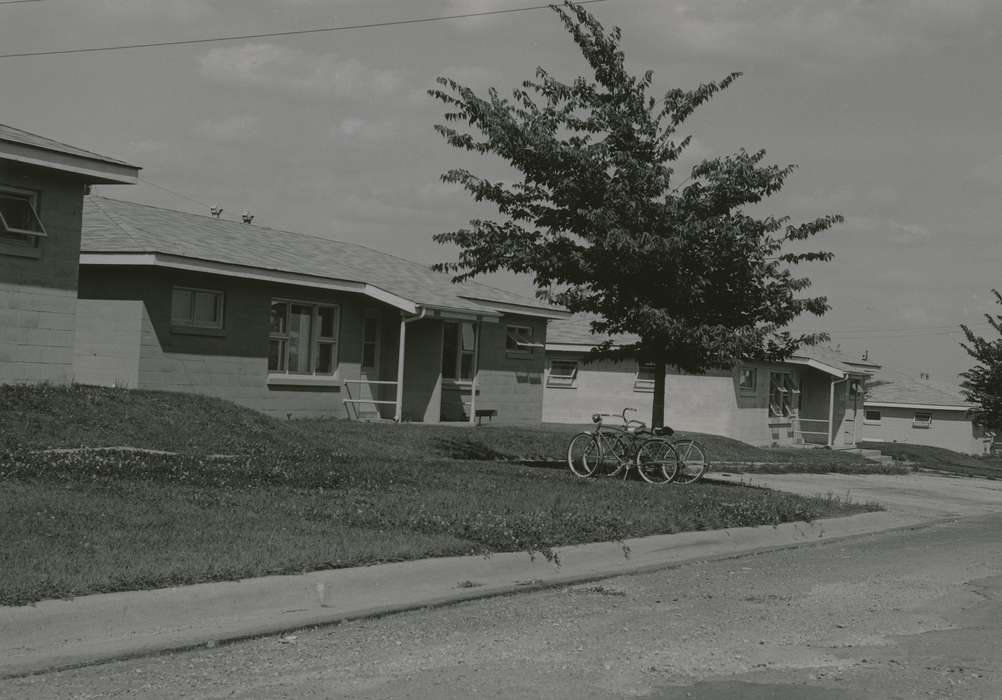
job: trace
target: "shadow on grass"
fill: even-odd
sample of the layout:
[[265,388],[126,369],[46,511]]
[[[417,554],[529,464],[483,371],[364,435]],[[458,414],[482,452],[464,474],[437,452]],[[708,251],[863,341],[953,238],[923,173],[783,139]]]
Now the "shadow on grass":
[[455,437],[453,438],[436,438],[432,440],[433,447],[447,457],[453,459],[479,461],[512,461],[509,456],[482,443],[472,439]]

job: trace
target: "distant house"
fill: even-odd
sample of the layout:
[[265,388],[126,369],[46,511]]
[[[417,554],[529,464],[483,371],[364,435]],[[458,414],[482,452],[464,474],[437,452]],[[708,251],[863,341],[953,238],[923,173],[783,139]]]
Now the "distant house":
[[928,379],[917,379],[905,373],[886,370],[877,375],[868,389],[864,404],[863,436],[865,440],[877,442],[898,442],[941,447],[967,454],[981,455],[990,453],[993,439],[975,420],[978,406],[964,397],[959,386]]
[[137,182],[138,167],[5,125],[0,125],[0,383],[49,381],[66,382],[72,379],[75,318],[77,295],[82,205],[85,189],[92,184],[127,184]]
[[[666,372],[665,423],[676,429],[719,434],[758,445],[812,443],[836,447],[851,447],[860,439],[859,426],[862,410],[863,389],[868,376],[880,366],[867,361],[849,359],[834,351],[823,348],[805,348],[783,363],[739,363],[729,370],[711,371],[701,375],[687,374],[671,368]],[[589,319],[582,316],[551,322],[547,338],[547,371],[542,420],[557,423],[588,423],[593,412],[618,413],[625,407],[638,408],[637,418],[650,423],[654,382],[653,366],[640,365],[634,360],[588,361],[591,348],[608,339],[591,334]],[[635,342],[635,338],[624,336],[614,340],[624,344]]]
[[479,284],[456,284],[428,267],[355,244],[99,197],[87,197],[84,206],[75,367],[77,382],[204,393],[222,397],[276,416],[352,416],[429,422],[471,421],[484,412],[495,422],[538,424],[542,415],[547,320],[569,314],[531,299]]

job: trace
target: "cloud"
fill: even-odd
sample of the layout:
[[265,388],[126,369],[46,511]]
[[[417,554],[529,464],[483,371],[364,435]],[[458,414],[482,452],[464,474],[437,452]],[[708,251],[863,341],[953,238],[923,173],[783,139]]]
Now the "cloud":
[[355,142],[376,143],[383,142],[396,135],[398,128],[396,123],[391,120],[370,120],[358,117],[351,117],[341,120],[332,130],[332,134],[338,142]]
[[668,46],[677,46],[699,54],[722,57],[782,61],[810,60],[821,63],[837,59],[858,61],[894,55],[906,49],[916,51],[928,50],[951,38],[955,30],[975,28],[985,21],[990,5],[984,0],[898,0],[894,2],[872,2],[865,0],[805,0],[795,3],[784,0],[757,0],[753,2],[738,0],[702,0],[695,2],[676,1],[648,5],[646,23],[663,34]]
[[213,48],[200,58],[200,66],[202,77],[220,82],[274,89],[289,90],[317,96],[333,96],[347,98],[385,96],[399,89],[401,81],[398,74],[392,70],[369,68],[354,58],[342,59],[331,53],[314,55],[272,43],[249,43],[238,46]]
[[871,241],[888,243],[894,246],[915,247],[923,246],[933,241],[934,233],[929,229],[921,225],[900,222],[893,219],[863,216],[852,216],[846,218],[845,225],[846,229],[852,233],[865,235]]
[[236,115],[220,120],[207,120],[200,123],[195,130],[198,135],[211,140],[226,142],[244,142],[252,140],[258,136],[259,117],[250,115]]

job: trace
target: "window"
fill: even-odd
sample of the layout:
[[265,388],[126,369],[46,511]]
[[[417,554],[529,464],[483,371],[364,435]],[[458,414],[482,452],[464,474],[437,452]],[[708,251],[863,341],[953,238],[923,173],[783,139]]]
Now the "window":
[[881,420],[881,411],[874,409],[864,409],[864,423],[869,424],[880,424]]
[[443,341],[442,374],[443,378],[464,381],[472,381],[475,370],[474,364],[476,343],[476,330],[473,322],[445,322],[443,330]]
[[214,329],[221,329],[223,325],[223,292],[219,291],[182,287],[174,287],[172,292],[171,315],[171,323],[175,325]]
[[654,363],[641,363],[638,368],[634,383],[634,392],[653,392],[655,387],[655,381],[656,373]]
[[848,386],[848,391],[849,397],[853,399],[857,399],[861,397],[862,393],[862,382],[858,379],[850,379]]
[[914,416],[912,427],[915,428],[923,428],[928,429],[931,425],[931,413],[917,412]]
[[363,337],[361,367],[364,370],[377,368],[379,356],[379,318],[373,311],[365,315],[363,322]]
[[792,417],[795,397],[799,392],[794,386],[791,374],[784,372],[770,372],[769,417]]
[[268,365],[269,371],[293,374],[333,375],[337,365],[337,353],[338,308],[334,306],[275,300],[271,303]]
[[556,360],[552,360],[550,364],[550,370],[547,379],[547,386],[569,388],[575,385],[578,368],[578,361]]
[[39,239],[47,235],[38,215],[37,210],[38,199],[37,194],[29,191],[10,188],[0,188],[0,244],[9,244],[29,248],[34,248],[38,246]]
[[757,370],[754,368],[740,368],[738,371],[738,386],[741,391],[753,391],[756,389],[757,381]]
[[512,326],[510,325],[506,327],[506,354],[511,355],[529,355],[535,345],[533,342],[533,328],[524,326]]

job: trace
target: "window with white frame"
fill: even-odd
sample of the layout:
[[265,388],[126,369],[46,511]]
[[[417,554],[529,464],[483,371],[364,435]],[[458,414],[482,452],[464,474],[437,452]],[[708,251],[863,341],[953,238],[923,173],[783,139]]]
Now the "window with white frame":
[[795,404],[795,397],[799,392],[793,382],[791,374],[786,372],[770,372],[769,411],[769,416],[783,418],[792,417]]
[[0,243],[14,245],[27,248],[34,248],[38,247],[40,239],[47,235],[38,214],[38,194],[31,191],[5,187],[0,187]]
[[530,355],[534,345],[533,340],[533,328],[528,326],[522,326],[508,325],[506,328],[506,354],[511,355]]
[[738,373],[738,387],[743,392],[751,392],[756,390],[757,384],[757,368],[739,368]]
[[337,365],[338,306],[325,305],[273,299],[270,309],[270,324],[268,366],[269,371],[275,373],[318,375],[333,375]]
[[864,424],[880,424],[882,416],[881,415],[881,411],[877,409],[864,409]]
[[472,381],[475,371],[476,335],[476,328],[473,322],[444,322],[443,327],[443,340],[442,373],[443,378],[460,381]]
[[379,359],[379,316],[374,312],[367,312],[363,320],[363,334],[361,370],[372,370],[377,368]]
[[171,309],[171,325],[211,329],[223,329],[223,310],[224,295],[223,291],[174,286],[172,290]]
[[638,365],[634,383],[634,392],[653,392],[655,387],[656,367],[654,363],[642,363]]
[[923,412],[915,412],[912,424],[913,428],[930,428],[932,416],[931,413]]
[[570,360],[551,360],[549,372],[547,378],[547,386],[554,387],[570,388],[575,387],[578,369],[578,362]]

